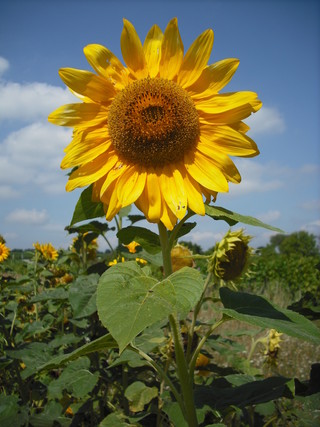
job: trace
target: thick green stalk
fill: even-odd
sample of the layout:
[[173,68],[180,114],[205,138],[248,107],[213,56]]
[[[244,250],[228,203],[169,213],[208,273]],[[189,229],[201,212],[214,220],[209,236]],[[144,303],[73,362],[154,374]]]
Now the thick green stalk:
[[[182,412],[189,426],[190,427],[197,427],[198,423],[195,408],[193,390],[193,376],[190,375],[185,357],[180,327],[177,318],[172,313],[169,318],[172,335],[174,340],[177,372],[180,383],[182,398],[179,398],[178,402]],[[164,273],[165,277],[167,277],[172,273],[171,254],[171,250],[174,240],[172,239],[168,240],[168,233],[164,225],[160,222],[158,225],[159,231],[159,236],[162,250]],[[173,230],[171,237],[175,234]]]

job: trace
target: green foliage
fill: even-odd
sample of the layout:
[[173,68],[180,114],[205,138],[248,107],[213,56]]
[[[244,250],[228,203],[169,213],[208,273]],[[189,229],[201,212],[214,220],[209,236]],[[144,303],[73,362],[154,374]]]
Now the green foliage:
[[[195,261],[203,262],[204,269],[186,267],[165,276],[166,262],[162,259],[160,238],[155,233],[136,226],[119,229],[118,237],[124,245],[134,240],[142,245],[138,254],[116,253],[117,264],[109,267],[107,263],[115,258],[102,253],[90,261],[83,252],[95,236],[109,233],[110,227],[97,221],[91,221],[84,225],[69,227],[69,231],[83,237],[78,251],[61,251],[55,264],[37,259],[33,251],[19,253],[19,257],[7,260],[0,268],[1,297],[0,308],[0,371],[0,426],[62,426],[85,425],[108,426],[179,426],[196,425],[191,419],[189,402],[193,402],[198,426],[292,425],[297,427],[315,425],[317,388],[311,389],[312,381],[302,383],[292,378],[266,375],[264,368],[253,364],[245,339],[262,342],[260,332],[272,328],[289,336],[319,344],[320,331],[312,320],[317,318],[316,297],[313,293],[289,310],[282,308],[257,295],[221,288],[219,298],[217,287],[210,275],[206,277],[206,258]],[[319,254],[310,250],[313,255],[303,255],[301,251],[293,257],[291,252],[295,245],[285,243],[288,235],[273,239],[268,249],[260,251],[253,260],[262,267],[262,259],[274,262],[279,259],[301,260],[311,266]],[[185,223],[166,235],[171,244],[188,233],[196,223]],[[84,194],[76,218],[89,219],[89,215],[97,215],[84,202],[90,191]],[[218,219],[236,220],[240,215],[218,208],[213,214]],[[137,255],[149,262],[143,267],[134,260]],[[202,250],[190,242],[189,247],[199,254]],[[198,355],[206,355],[207,362],[202,366]],[[233,321],[238,323],[235,329],[228,328]],[[290,290],[294,287],[287,271]],[[243,324],[253,325],[255,329],[246,329]],[[253,287],[253,276],[249,276],[249,283]],[[98,275],[97,265],[104,267]],[[128,215],[129,208],[120,214]]]
[[309,291],[320,298],[320,253],[316,243],[315,237],[305,232],[298,232],[287,236],[283,235],[276,235],[271,237],[270,242],[266,247],[262,248],[252,257],[249,274],[244,283],[254,291],[258,290],[263,291],[270,283],[276,283],[290,293],[292,298],[297,299]]

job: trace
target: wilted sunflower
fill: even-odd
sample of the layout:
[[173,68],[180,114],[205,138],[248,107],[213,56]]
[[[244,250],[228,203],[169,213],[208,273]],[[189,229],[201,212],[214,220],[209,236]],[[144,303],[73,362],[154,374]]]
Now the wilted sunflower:
[[5,245],[5,243],[0,242],[0,262],[2,262],[8,258],[10,253],[10,249]]
[[66,68],[59,70],[62,81],[84,102],[65,105],[50,114],[49,121],[58,125],[74,127],[73,140],[66,149],[66,155],[61,164],[62,168],[78,168],[71,173],[66,187],[67,191],[93,184],[93,201],[103,201],[107,220],[111,220],[122,207],[135,203],[150,222],[162,222],[168,229],[172,229],[178,219],[183,219],[188,207],[197,214],[205,215],[203,195],[207,202],[216,197],[217,192],[228,192],[228,182],[239,183],[242,178],[229,156],[253,157],[259,153],[255,142],[245,134],[249,128],[241,121],[262,106],[255,92],[244,91],[219,94],[220,90],[230,81],[239,64],[237,59],[226,59],[207,66],[213,44],[213,30],[207,29],[192,44],[185,55],[176,17],[169,22],[164,34],[156,24],[149,30],[143,46],[133,25],[124,18],[124,26],[121,36],[121,49],[126,68],[112,52],[105,47],[97,44],[90,44],[84,48],[84,54],[97,75],[88,71]]

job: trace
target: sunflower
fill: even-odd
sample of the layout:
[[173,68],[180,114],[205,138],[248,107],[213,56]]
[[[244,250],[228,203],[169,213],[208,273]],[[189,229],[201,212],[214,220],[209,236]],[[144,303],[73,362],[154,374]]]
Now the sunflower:
[[5,243],[0,242],[0,262],[2,262],[8,258],[10,253],[10,249],[5,245]]
[[36,251],[45,259],[49,261],[55,261],[58,257],[58,253],[57,251],[51,243],[40,244],[37,242],[33,244],[33,245]]
[[213,44],[213,32],[210,28],[197,37],[185,54],[176,19],[169,21],[164,34],[156,24],[151,28],[142,44],[133,25],[125,19],[121,39],[121,51],[126,66],[106,47],[92,43],[84,48],[84,54],[96,73],[69,68],[61,68],[59,73],[63,81],[82,102],[62,106],[49,115],[49,121],[55,124],[74,128],[73,137],[61,165],[63,169],[74,168],[65,187],[67,191],[93,184],[92,195],[93,201],[101,201],[104,206],[107,220],[111,220],[121,208],[134,203],[144,214],[149,222],[162,223],[171,230],[177,221],[184,217],[188,208],[200,215],[205,215],[204,202],[215,200],[217,192],[228,192],[228,182],[239,183],[242,178],[229,156],[253,157],[259,153],[256,143],[245,134],[249,128],[241,121],[258,110],[262,105],[255,92],[246,91],[223,93],[218,92],[230,81],[240,62],[232,57],[207,66]]

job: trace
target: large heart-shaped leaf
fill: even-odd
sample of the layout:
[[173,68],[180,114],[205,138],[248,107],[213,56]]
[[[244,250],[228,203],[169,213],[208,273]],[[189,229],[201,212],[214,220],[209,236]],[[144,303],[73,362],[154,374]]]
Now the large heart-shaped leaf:
[[166,319],[169,314],[177,312],[185,315],[194,305],[200,297],[203,287],[203,283],[199,272],[190,268],[184,268],[161,281],[146,275],[145,271],[134,262],[126,262],[112,267],[101,276],[98,287],[97,298],[98,313],[101,321],[118,343],[120,352],[142,331],[156,322]]

